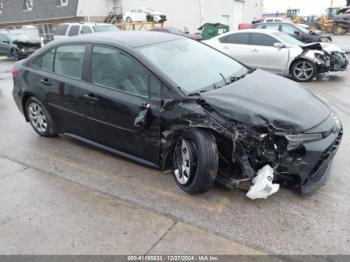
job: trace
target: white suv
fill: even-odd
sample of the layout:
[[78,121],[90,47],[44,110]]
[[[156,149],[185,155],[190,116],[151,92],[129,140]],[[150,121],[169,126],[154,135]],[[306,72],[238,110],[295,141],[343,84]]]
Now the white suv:
[[101,32],[114,31],[119,31],[119,29],[115,26],[110,24],[102,23],[64,23],[62,24],[61,24],[57,27],[54,35],[54,39],[56,40],[68,37],[73,36],[84,34],[97,33]]

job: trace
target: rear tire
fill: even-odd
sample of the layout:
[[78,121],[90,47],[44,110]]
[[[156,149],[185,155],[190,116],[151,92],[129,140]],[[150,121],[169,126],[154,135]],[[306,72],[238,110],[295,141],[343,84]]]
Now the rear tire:
[[210,133],[200,129],[193,129],[187,130],[178,139],[175,146],[175,150],[173,158],[173,172],[175,180],[179,187],[188,194],[197,194],[206,192],[213,186],[218,170],[218,152],[215,137]]
[[316,76],[317,70],[316,65],[312,62],[308,60],[304,59],[300,59],[292,63],[291,70],[291,75],[293,79],[294,80],[298,82],[307,82],[311,80]]
[[126,23],[132,23],[132,19],[129,17],[126,18]]
[[34,97],[31,97],[27,99],[25,106],[25,111],[27,118],[29,121],[35,132],[39,135],[45,137],[53,137],[57,136],[57,131],[56,126],[50,114],[43,104],[40,100]]

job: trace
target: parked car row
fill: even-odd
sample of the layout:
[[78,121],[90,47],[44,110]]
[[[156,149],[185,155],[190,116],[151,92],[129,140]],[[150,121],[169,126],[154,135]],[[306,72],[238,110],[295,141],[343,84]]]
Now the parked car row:
[[278,31],[265,29],[248,29],[235,32],[230,32],[203,42],[227,54],[241,62],[253,68],[259,68],[285,76],[290,76],[296,81],[304,82],[309,81],[319,74],[332,71],[342,71],[346,70],[349,62],[345,53],[337,46],[327,43],[317,43],[305,44],[287,34]]

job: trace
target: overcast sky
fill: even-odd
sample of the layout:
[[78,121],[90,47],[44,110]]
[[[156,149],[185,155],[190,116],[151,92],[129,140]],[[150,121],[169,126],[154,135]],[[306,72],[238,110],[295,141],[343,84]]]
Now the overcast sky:
[[[324,13],[327,7],[331,6],[331,0],[264,0],[264,12],[274,12],[278,11],[281,12],[285,12],[289,8],[300,9],[302,15],[315,15],[313,14],[319,15]],[[334,4],[332,5],[341,7],[346,5],[346,0],[333,0]]]

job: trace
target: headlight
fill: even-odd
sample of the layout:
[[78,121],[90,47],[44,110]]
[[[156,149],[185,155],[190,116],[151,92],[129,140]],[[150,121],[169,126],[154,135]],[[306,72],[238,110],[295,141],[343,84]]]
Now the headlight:
[[325,60],[325,56],[319,53],[315,53],[315,57],[318,59]]
[[323,137],[321,133],[311,133],[309,134],[304,134],[290,135],[286,135],[287,140],[293,142],[304,142],[308,141],[319,140]]

